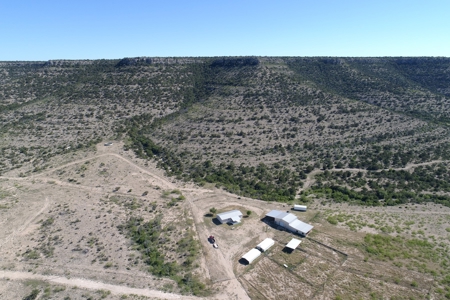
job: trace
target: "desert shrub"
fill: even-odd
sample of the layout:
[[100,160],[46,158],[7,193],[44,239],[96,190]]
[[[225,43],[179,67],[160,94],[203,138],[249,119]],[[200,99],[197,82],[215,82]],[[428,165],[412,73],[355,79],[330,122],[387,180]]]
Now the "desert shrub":
[[179,286],[184,293],[192,293],[195,295],[201,295],[206,292],[206,286],[195,277],[188,273],[181,277],[180,276],[183,272],[191,268],[199,249],[197,241],[193,237],[193,232],[187,232],[183,238],[178,243],[177,252],[186,254],[183,265],[179,265],[175,262],[166,262],[163,255],[158,247],[158,241],[163,230],[161,225],[162,215],[160,215],[145,223],[143,218],[132,217],[124,224],[118,226],[119,231],[131,238],[137,249],[141,254],[144,262],[149,266],[148,270],[154,275],[164,277],[169,277],[176,281]]
[[33,289],[33,290],[29,295],[24,297],[23,300],[32,300],[36,299],[40,292],[40,290],[38,289]]

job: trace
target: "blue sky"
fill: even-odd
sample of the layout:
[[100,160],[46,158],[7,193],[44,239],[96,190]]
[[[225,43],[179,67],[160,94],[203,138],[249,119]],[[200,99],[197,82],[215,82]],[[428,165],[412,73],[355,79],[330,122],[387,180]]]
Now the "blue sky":
[[105,59],[140,56],[242,56],[246,55],[267,56],[450,56],[450,0],[425,1],[407,0],[374,1],[370,0],[280,0],[276,1],[232,0],[227,1],[181,0],[148,1],[140,0],[119,1],[81,0],[74,1],[22,0],[12,1],[0,0],[0,60],[98,59]]

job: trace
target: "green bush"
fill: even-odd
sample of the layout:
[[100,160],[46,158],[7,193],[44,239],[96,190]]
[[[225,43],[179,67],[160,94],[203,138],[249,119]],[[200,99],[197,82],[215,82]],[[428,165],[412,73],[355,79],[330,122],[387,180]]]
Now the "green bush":
[[29,295],[24,297],[23,300],[32,300],[36,299],[40,292],[40,290],[38,289],[33,289],[33,291]]

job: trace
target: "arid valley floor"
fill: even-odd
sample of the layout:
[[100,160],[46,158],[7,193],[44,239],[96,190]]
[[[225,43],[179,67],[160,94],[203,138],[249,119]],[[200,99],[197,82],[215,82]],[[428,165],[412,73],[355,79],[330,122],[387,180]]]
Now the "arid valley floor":
[[[117,228],[133,215],[148,220],[162,214],[162,224],[167,236],[165,257],[176,260],[180,258],[175,246],[178,236],[189,236],[201,245],[192,271],[207,287],[206,299],[444,299],[443,284],[432,274],[444,271],[434,256],[448,254],[450,239],[450,208],[434,204],[387,207],[365,207],[331,203],[322,199],[311,199],[307,212],[294,212],[299,219],[314,225],[313,232],[290,254],[283,252],[283,246],[294,236],[260,221],[270,209],[291,210],[291,205],[251,199],[237,196],[207,185],[201,187],[169,178],[151,161],[137,159],[132,151],[124,151],[122,142],[114,142],[112,146],[97,145],[95,149],[68,153],[54,157],[46,171],[25,177],[18,176],[24,170],[16,169],[0,176],[0,299],[23,299],[35,290],[39,291],[38,299],[197,299],[191,295],[182,295],[173,280],[151,276],[145,264],[137,259],[140,255],[129,239]],[[411,256],[381,257],[367,250],[367,233],[395,233],[401,237],[418,239],[433,242],[433,249],[410,245]],[[216,225],[208,212],[213,207],[220,212],[233,209],[253,212],[238,225]],[[243,265],[238,262],[244,253],[253,248],[266,237],[272,237],[276,245],[250,265]],[[206,238],[213,233],[217,239],[220,248],[214,249]],[[172,195],[182,194],[184,199],[173,205],[168,205]]]

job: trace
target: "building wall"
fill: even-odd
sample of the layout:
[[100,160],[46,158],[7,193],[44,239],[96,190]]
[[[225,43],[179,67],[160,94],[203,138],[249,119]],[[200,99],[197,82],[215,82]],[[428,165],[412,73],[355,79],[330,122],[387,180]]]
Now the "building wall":
[[222,220],[219,216],[217,219],[223,224],[223,223],[227,223],[228,222],[232,220],[230,219],[226,219]]
[[286,228],[290,229],[289,224],[290,223],[288,223],[283,220],[281,220],[280,223],[280,225]]

